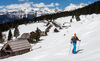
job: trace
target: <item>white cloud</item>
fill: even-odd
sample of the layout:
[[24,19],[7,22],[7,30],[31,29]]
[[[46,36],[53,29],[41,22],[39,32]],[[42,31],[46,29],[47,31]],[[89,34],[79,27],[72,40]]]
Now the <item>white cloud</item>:
[[91,4],[90,0],[88,3]]
[[6,9],[19,9],[17,10],[21,9],[30,8],[31,7],[31,3],[26,3],[22,4],[13,4],[6,6]]
[[34,7],[54,7],[54,3],[48,4],[47,5],[43,3],[38,3],[40,4],[33,4]]
[[50,3],[52,4],[47,5],[47,7],[54,7],[54,3]]
[[4,12],[8,10],[4,8],[0,10],[0,11]]
[[59,3],[55,3],[56,7],[57,6],[61,5]]
[[4,6],[0,6],[0,8],[4,8]]
[[34,7],[47,7],[44,3],[40,3],[38,4],[33,4]]
[[24,1],[26,0],[18,0],[19,2]]
[[[2,8],[2,9],[6,9],[6,10],[23,10],[23,9],[32,9],[34,7],[34,8],[49,8],[49,7],[54,7],[60,5],[58,3],[45,4],[41,2],[41,3],[34,4],[33,2],[23,3],[23,4],[11,4],[11,5],[7,5],[7,6],[0,6],[0,9]],[[25,0],[25,1],[29,1],[29,0]],[[22,0],[19,1],[22,1]],[[24,0],[23,1],[24,1]]]

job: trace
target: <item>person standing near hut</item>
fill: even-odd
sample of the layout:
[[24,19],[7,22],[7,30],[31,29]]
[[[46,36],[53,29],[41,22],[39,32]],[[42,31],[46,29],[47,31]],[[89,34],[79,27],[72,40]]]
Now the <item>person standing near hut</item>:
[[74,35],[71,39],[71,44],[73,44],[73,48],[72,53],[75,54],[77,53],[76,49],[76,45],[77,41],[82,41],[80,40],[79,39],[76,35],[76,33],[74,33]]

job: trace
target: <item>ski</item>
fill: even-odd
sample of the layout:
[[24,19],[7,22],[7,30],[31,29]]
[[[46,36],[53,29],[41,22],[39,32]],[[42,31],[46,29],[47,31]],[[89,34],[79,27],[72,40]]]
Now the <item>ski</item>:
[[83,52],[78,52],[75,54],[81,54]]
[[76,53],[70,53],[73,54],[81,54],[83,52],[78,52]]

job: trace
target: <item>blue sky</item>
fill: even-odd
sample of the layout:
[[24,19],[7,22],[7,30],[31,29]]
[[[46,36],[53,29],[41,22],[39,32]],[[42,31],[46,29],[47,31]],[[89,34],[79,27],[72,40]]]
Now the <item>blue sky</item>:
[[24,8],[42,8],[46,7],[47,9],[47,7],[53,9],[51,8],[56,8],[57,7],[61,9],[63,9],[71,4],[71,3],[76,4],[78,5],[82,3],[86,4],[90,4],[95,2],[99,0],[1,0],[0,3],[0,10],[6,9],[7,10],[21,9]]

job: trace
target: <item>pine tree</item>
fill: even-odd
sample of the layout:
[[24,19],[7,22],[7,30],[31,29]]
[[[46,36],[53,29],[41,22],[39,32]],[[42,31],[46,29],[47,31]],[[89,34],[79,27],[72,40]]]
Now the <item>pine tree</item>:
[[75,15],[76,21],[80,21],[80,17],[78,16],[80,16],[78,12],[77,11]]
[[2,32],[0,28],[0,43],[4,42],[3,37],[2,39],[3,35],[2,37]]
[[76,21],[80,21],[80,17],[77,15],[75,15]]
[[36,34],[36,41],[39,41],[40,39],[39,40],[40,36],[39,29],[37,27]]
[[18,27],[15,27],[14,33],[14,37],[16,37],[16,38],[20,35],[19,32]]
[[35,43],[37,42],[32,40],[35,39],[36,39],[36,34],[31,34],[29,40],[30,43]]
[[45,31],[46,36],[47,35],[47,31]]
[[9,40],[13,39],[12,38],[12,34],[11,30],[9,30],[8,39]]
[[74,18],[74,15],[72,13],[72,18]]
[[72,19],[70,19],[71,24],[72,23]]
[[2,32],[0,28],[0,39],[2,39]]

